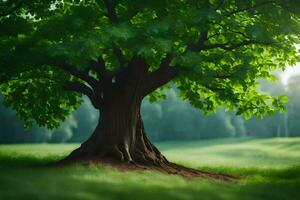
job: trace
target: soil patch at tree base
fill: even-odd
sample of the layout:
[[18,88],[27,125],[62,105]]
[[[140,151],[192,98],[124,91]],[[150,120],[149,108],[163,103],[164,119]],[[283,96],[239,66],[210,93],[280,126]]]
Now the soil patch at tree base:
[[133,162],[120,162],[115,160],[105,159],[77,159],[75,160],[63,160],[55,164],[55,166],[59,166],[77,163],[87,165],[95,165],[101,167],[110,167],[117,170],[122,171],[156,171],[167,174],[181,176],[185,178],[192,179],[199,178],[230,182],[237,181],[241,178],[234,176],[218,173],[209,172],[190,168],[170,162],[166,164],[157,164],[148,165],[140,164]]

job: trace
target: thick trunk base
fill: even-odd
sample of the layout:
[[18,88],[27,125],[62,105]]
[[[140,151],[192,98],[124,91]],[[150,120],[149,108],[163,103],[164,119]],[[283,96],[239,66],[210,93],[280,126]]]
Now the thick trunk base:
[[102,135],[97,131],[101,131],[101,127],[96,129],[94,134],[85,142],[81,146],[70,153],[71,154],[62,161],[65,162],[80,160],[82,161],[87,160],[94,160],[115,162],[125,163],[129,163],[142,166],[153,166],[160,167],[164,165],[168,165],[170,163],[168,161],[160,152],[150,141],[144,131],[144,129],[141,124],[137,129],[134,137],[134,142],[130,141],[128,142],[127,138],[123,138],[119,141],[112,143],[107,142],[107,137],[104,141],[103,138],[99,139],[99,135]]
[[132,161],[124,161],[117,159],[113,154],[108,154],[105,156],[94,156],[82,154],[77,154],[80,148],[71,153],[69,156],[64,159],[59,161],[58,164],[61,165],[76,163],[88,164],[92,164],[97,165],[103,167],[111,167],[121,171],[128,171],[133,170],[137,171],[142,170],[158,171],[164,173],[172,175],[178,175],[187,178],[201,178],[218,180],[223,181],[236,181],[239,179],[233,176],[217,173],[213,173],[186,167],[170,162],[162,155],[158,156],[160,157],[153,158],[152,155],[145,155],[141,158],[139,156],[137,160],[134,156]]
[[107,166],[119,169],[120,170],[152,170],[159,171],[165,173],[171,174],[178,175],[188,178],[208,178],[225,181],[232,181],[237,180],[237,178],[229,175],[211,173],[189,168],[169,162],[151,142],[145,134],[143,126],[142,125],[136,135],[137,136],[135,144],[135,148],[130,150],[130,148],[125,146],[121,147],[116,145],[114,146],[108,146],[104,145],[100,146],[96,143],[97,139],[94,135],[77,149],[72,152],[69,156],[59,162],[59,164],[78,163],[89,163],[95,164],[101,166]]

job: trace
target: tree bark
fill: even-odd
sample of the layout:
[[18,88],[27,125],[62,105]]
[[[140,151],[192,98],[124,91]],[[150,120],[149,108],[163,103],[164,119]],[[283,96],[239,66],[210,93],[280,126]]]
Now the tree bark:
[[80,147],[72,152],[65,160],[84,160],[107,159],[144,165],[159,165],[168,164],[167,160],[153,144],[149,140],[145,131],[143,122],[140,111],[141,99],[129,102],[120,97],[116,100],[112,100],[101,110],[99,122],[94,132],[88,140],[83,143]]

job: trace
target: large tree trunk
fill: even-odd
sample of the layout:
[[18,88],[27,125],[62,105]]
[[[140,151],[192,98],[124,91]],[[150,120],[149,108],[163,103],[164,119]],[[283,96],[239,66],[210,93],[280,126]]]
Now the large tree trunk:
[[157,165],[168,162],[165,158],[149,140],[145,132],[143,123],[140,112],[141,103],[143,99],[153,87],[157,88],[157,86],[151,86],[152,81],[147,82],[147,70],[148,66],[140,58],[134,58],[129,64],[128,68],[113,79],[111,76],[105,79],[105,74],[100,86],[99,91],[96,87],[95,93],[97,94],[95,101],[101,102],[98,107],[100,112],[100,118],[98,126],[90,138],[68,156],[67,160],[78,159],[102,158],[142,164],[153,164]]
[[144,126],[140,112],[141,98],[129,101],[127,101],[124,97],[120,96],[110,100],[103,107],[100,113],[100,120],[94,132],[89,139],[85,142],[77,149],[72,152],[65,160],[70,160],[102,159],[109,159],[126,162],[130,162],[145,165],[157,165],[166,164],[169,162],[150,141],[145,132]]

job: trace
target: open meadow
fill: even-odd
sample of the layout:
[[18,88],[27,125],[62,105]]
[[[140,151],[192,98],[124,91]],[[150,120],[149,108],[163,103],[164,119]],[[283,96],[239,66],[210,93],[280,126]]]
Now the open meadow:
[[20,200],[50,199],[73,200],[81,199],[88,200],[108,200],[112,199],[121,200],[147,200],[158,199],[187,200],[191,199],[212,200],[224,199],[233,200],[267,199],[278,200],[288,199],[295,200],[300,199],[300,138],[250,139],[231,139],[185,142],[172,142],[158,143],[157,145],[166,156],[171,161],[191,167],[212,172],[230,174],[241,178],[236,182],[227,182],[205,179],[189,179],[173,175],[169,175],[151,171],[136,171],[122,172],[114,169],[89,165],[75,165],[60,167],[48,167],[47,163],[57,160],[68,154],[73,149],[79,144],[37,144],[15,145],[0,145],[0,199],[7,200],[15,199]]

